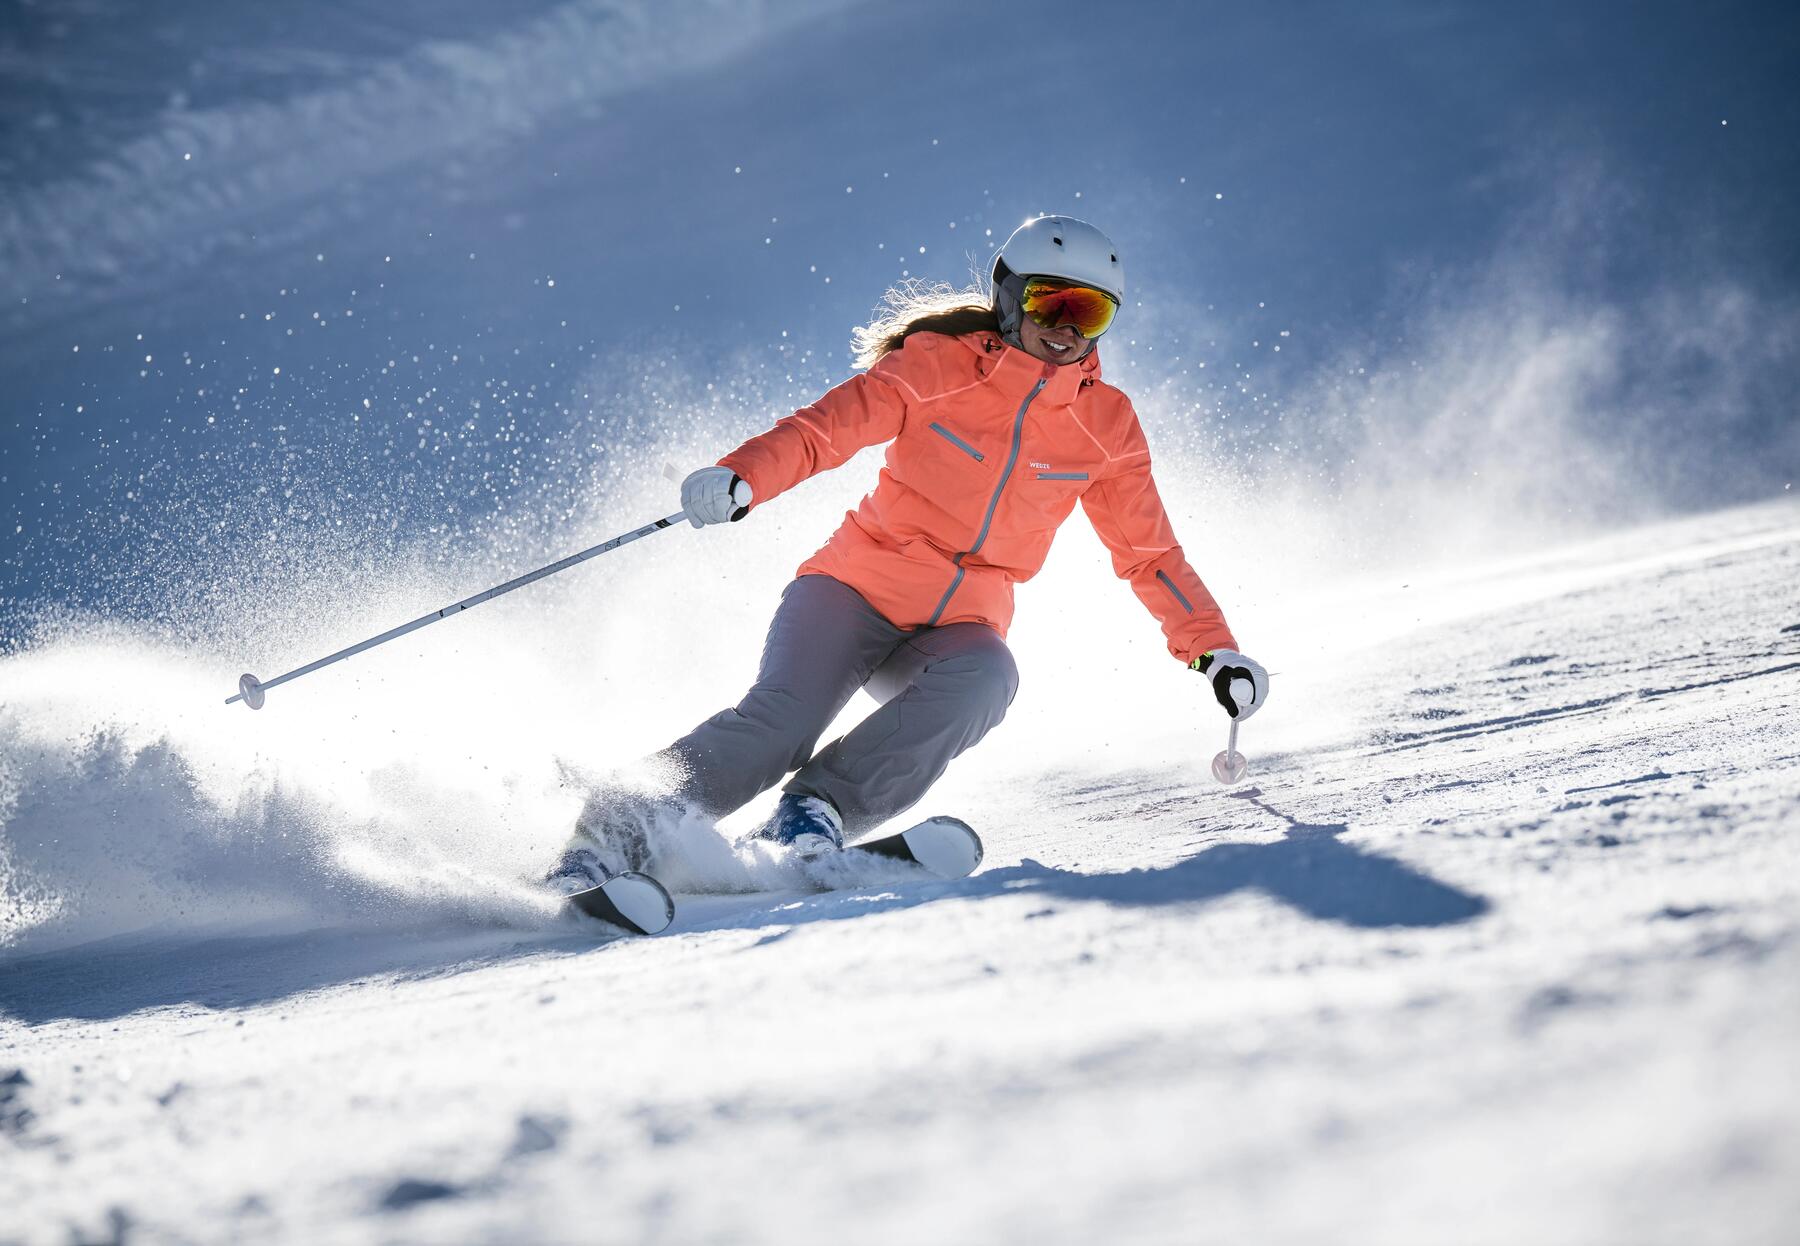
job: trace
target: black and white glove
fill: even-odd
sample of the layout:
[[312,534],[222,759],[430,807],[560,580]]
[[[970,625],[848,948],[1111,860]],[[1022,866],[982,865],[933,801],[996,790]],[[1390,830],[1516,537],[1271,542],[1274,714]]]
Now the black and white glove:
[[691,525],[697,529],[706,525],[740,520],[746,515],[753,498],[751,486],[726,467],[714,466],[697,470],[686,477],[681,486],[681,506]]
[[1241,721],[1251,716],[1267,701],[1269,694],[1269,675],[1260,664],[1233,650],[1217,649],[1203,654],[1193,660],[1189,666],[1207,677],[1218,701],[1233,719]]

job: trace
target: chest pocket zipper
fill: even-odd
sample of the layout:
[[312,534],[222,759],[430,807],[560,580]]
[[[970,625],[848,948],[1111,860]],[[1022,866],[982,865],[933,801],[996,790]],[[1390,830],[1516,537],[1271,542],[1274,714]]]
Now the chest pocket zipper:
[[928,427],[963,452],[978,462],[983,462],[985,457],[981,452],[939,423],[933,421]]
[[[968,550],[956,555],[953,561],[957,571],[925,627],[936,626],[953,596],[963,580],[967,570],[963,563],[965,557],[980,550],[986,540],[998,505],[1019,457],[1026,414],[1034,400],[1047,383],[1041,378],[1026,396],[1018,409],[1013,427],[1010,451],[997,486],[989,501],[982,525],[974,542]],[[965,448],[979,459],[979,453],[962,443],[946,430],[934,423],[930,427]]]
[[1083,472],[1058,472],[1040,471],[1034,476],[1038,480],[1063,481],[1085,481],[1090,479],[1089,473]]

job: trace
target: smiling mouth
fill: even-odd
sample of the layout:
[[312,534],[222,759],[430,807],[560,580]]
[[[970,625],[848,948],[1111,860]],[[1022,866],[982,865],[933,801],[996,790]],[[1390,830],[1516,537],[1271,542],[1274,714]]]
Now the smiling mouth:
[[1054,354],[1059,356],[1072,351],[1073,347],[1067,344],[1057,342],[1046,339],[1044,342],[1045,347]]

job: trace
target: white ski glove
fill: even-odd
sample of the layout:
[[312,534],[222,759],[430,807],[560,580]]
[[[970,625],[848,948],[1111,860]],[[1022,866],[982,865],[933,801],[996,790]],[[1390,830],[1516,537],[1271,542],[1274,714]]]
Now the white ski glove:
[[725,466],[711,466],[694,471],[684,479],[681,489],[681,506],[692,526],[696,528],[743,518],[753,500],[752,487]]
[[1270,689],[1268,673],[1260,664],[1233,650],[1216,648],[1191,661],[1191,668],[1205,675],[1211,683],[1215,697],[1233,719],[1243,721],[1255,713],[1268,699]]

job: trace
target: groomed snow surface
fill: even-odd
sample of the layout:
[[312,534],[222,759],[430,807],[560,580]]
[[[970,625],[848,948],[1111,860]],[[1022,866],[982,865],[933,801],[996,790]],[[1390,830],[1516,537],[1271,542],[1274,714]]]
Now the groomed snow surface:
[[[1242,732],[1251,775],[1225,791],[1206,772],[1224,720],[1199,708],[1188,733],[1091,715],[1056,730],[1093,741],[1086,762],[1022,747],[1047,702],[1028,703],[919,811],[961,814],[985,833],[987,864],[954,885],[891,877],[831,894],[688,895],[670,935],[634,940],[559,921],[510,882],[548,847],[525,844],[498,870],[455,836],[429,845],[307,838],[335,796],[286,778],[252,790],[185,744],[49,708],[109,641],[25,651],[0,665],[6,821],[0,851],[0,1241],[255,1241],[1781,1243],[1800,1219],[1800,506],[1782,504],[1672,523],[1434,582],[1368,584],[1305,620],[1328,659],[1277,673],[1275,701]],[[324,683],[285,690],[288,717],[346,712]],[[284,730],[276,695],[261,718],[228,719],[235,734]],[[375,731],[397,702],[358,698],[359,730]],[[431,797],[397,778],[390,800],[429,812]],[[210,667],[192,695],[226,693]],[[176,679],[143,659],[142,680]]]

